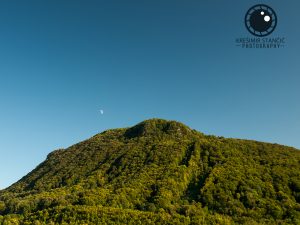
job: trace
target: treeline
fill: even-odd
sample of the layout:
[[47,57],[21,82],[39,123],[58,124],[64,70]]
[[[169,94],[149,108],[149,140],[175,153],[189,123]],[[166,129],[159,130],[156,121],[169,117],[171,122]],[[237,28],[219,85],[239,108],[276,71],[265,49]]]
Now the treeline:
[[129,129],[117,129],[104,132],[64,150],[58,150],[48,155],[47,160],[18,182],[0,193],[0,224],[235,224],[300,224],[300,154],[298,150],[280,145],[210,136],[205,135],[176,122],[155,119],[143,122]]

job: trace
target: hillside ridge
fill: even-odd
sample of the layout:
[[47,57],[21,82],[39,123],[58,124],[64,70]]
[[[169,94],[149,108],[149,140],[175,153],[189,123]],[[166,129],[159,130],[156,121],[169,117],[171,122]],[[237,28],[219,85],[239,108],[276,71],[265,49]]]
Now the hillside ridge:
[[48,154],[47,158],[31,172],[5,190],[0,191],[0,223],[7,224],[17,221],[22,224],[162,224],[300,224],[300,151],[294,148],[275,144],[205,135],[179,122],[160,119],[149,119],[128,128],[113,129],[105,131],[65,149],[59,149]]

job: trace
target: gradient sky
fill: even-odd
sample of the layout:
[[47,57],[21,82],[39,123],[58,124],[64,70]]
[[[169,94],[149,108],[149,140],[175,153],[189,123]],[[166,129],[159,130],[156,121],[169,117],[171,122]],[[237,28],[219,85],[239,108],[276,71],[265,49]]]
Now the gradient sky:
[[287,44],[283,49],[243,49],[236,47],[234,42],[236,37],[252,37],[245,28],[243,21],[246,11],[252,6],[261,2],[253,1],[214,0],[208,1],[157,0],[147,1],[136,0],[88,1],[79,0],[17,1],[6,0],[0,2],[0,138],[0,188],[4,188],[16,181],[29,172],[45,159],[48,153],[58,148],[65,148],[109,128],[125,127],[133,125],[143,120],[155,117],[180,121],[199,131],[220,136],[253,139],[292,146],[300,149],[300,28],[300,0],[287,1],[277,0],[262,2],[271,5],[278,17],[278,26],[271,37],[285,37]]

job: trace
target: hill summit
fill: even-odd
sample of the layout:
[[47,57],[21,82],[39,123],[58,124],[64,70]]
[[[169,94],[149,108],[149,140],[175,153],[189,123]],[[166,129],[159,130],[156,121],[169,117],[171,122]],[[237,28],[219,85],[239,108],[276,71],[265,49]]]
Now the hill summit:
[[0,224],[273,224],[300,224],[300,151],[291,147],[248,140],[241,140],[205,135],[178,122],[159,119],[149,119],[129,128],[114,129],[105,131],[66,149],[56,150],[49,154],[46,159],[31,172],[7,189],[0,191]]
[[125,135],[125,136],[130,138],[146,136],[157,136],[168,135],[179,136],[188,134],[190,132],[190,128],[179,122],[175,121],[169,121],[161,119],[151,119],[142,122],[126,130]]

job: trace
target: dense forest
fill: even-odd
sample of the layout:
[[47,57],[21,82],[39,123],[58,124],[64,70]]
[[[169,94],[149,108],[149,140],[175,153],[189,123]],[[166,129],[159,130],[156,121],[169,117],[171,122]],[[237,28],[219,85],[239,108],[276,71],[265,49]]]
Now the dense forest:
[[33,171],[5,190],[0,191],[0,224],[135,224],[284,224],[300,224],[300,151],[291,147],[254,141],[234,139],[205,135],[178,122],[158,119],[150,119],[129,128],[108,130],[66,149],[61,149],[51,152],[45,161],[36,167]]

